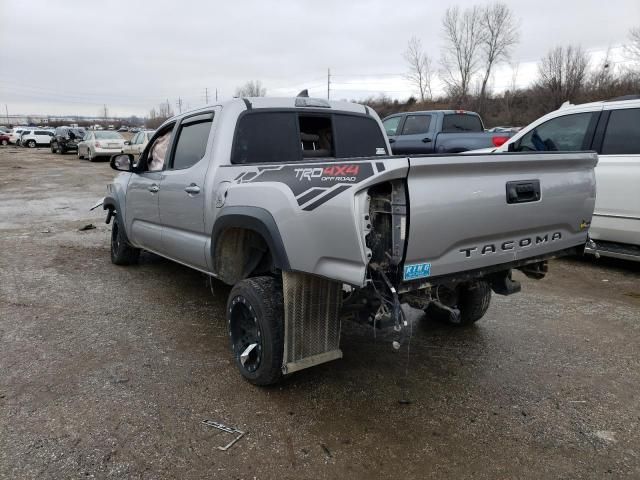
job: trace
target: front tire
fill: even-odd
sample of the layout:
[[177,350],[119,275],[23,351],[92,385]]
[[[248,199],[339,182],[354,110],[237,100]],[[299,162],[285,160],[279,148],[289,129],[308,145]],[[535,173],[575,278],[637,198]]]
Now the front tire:
[[116,213],[113,218],[111,237],[111,260],[114,265],[128,265],[135,264],[139,261],[140,249],[135,248],[130,245],[118,214]]
[[4,138],[1,142],[2,145],[4,146],[8,145],[8,141],[5,139]]
[[35,140],[29,140],[26,144],[27,147],[30,148],[34,148],[36,147],[36,143]]
[[263,276],[245,279],[237,283],[230,292],[227,303],[227,320],[232,349],[236,365],[245,379],[255,385],[264,386],[276,383],[282,378],[282,366],[284,351],[284,316],[282,287],[279,281],[272,277]]

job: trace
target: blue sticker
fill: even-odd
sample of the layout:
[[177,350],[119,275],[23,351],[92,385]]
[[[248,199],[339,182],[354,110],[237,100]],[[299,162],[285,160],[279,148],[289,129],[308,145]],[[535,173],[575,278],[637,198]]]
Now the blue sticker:
[[412,280],[416,279],[429,277],[430,275],[431,263],[422,263],[418,264],[408,265],[404,267],[404,280]]

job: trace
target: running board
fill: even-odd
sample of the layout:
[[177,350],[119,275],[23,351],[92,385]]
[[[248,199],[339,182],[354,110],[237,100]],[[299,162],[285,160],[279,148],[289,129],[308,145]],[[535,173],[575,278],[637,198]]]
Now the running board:
[[599,241],[593,240],[587,243],[585,250],[585,254],[592,254],[596,256],[604,256],[619,259],[640,262],[640,247],[632,245],[615,243],[613,242]]

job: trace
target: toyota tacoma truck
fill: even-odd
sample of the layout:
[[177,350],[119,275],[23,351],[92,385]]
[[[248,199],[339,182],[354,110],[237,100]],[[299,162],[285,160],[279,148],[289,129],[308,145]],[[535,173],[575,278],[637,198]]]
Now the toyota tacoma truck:
[[232,286],[226,306],[226,322],[235,363],[245,379],[260,386],[275,383],[284,375],[341,357],[340,342],[341,320],[348,318],[378,327],[394,328],[400,346],[408,329],[401,305],[406,304],[458,325],[471,325],[486,313],[492,292],[503,295],[519,292],[520,284],[511,277],[515,268],[536,279],[544,277],[549,258],[583,251],[595,201],[595,153],[562,152],[455,155],[393,156],[381,122],[371,108],[356,104],[299,97],[236,99],[172,117],[158,129],[136,162],[130,154],[113,155],[110,166],[121,172],[110,185],[102,204],[111,223],[111,260],[118,265],[135,264],[142,249],[190,267]]
[[504,132],[486,132],[481,118],[477,113],[463,110],[431,110],[427,111],[406,112],[390,115],[383,120],[383,125],[388,136],[393,153],[407,155],[438,153],[456,153],[488,147],[497,147],[503,144],[514,134],[510,131]]

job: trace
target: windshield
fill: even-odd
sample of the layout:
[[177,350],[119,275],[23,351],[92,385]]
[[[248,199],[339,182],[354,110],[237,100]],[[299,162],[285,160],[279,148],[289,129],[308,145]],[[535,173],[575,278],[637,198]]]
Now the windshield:
[[96,132],[95,135],[96,139],[123,139],[123,138],[119,133],[115,132],[104,131],[102,132]]

